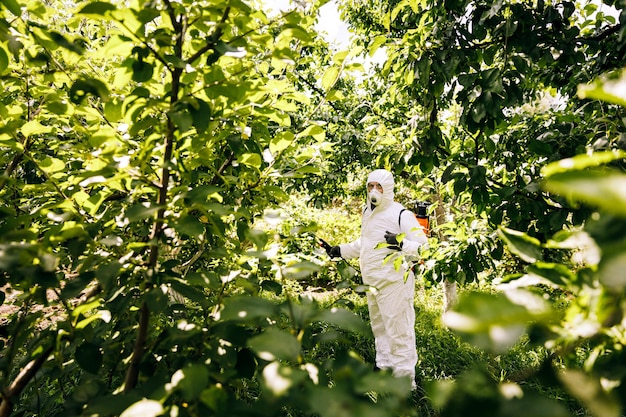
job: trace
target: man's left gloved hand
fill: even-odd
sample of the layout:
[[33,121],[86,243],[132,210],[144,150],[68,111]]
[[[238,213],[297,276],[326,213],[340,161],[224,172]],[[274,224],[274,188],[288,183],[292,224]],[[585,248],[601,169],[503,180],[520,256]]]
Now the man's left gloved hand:
[[402,246],[402,242],[398,242],[397,238],[397,234],[386,231],[384,237],[390,249],[401,250]]

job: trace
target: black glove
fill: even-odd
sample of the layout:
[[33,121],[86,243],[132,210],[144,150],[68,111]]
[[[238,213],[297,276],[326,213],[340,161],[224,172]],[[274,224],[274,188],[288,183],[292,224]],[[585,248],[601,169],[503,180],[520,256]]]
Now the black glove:
[[390,249],[399,250],[397,251],[401,250],[403,242],[398,242],[397,238],[397,234],[386,231],[384,237]]
[[329,257],[333,258],[337,258],[341,257],[341,253],[340,246],[332,246],[327,249],[327,253]]
[[339,246],[332,246],[322,239],[318,239],[320,240],[320,246],[324,249],[325,249],[329,257],[333,258],[337,257],[341,257],[341,253],[340,248]]

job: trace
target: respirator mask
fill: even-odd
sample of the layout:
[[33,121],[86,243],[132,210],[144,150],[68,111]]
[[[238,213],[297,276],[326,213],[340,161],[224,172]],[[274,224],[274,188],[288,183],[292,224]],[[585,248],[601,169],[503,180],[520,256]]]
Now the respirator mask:
[[369,198],[372,205],[377,206],[382,202],[383,196],[382,192],[378,189],[377,188],[373,188],[373,189],[369,191]]

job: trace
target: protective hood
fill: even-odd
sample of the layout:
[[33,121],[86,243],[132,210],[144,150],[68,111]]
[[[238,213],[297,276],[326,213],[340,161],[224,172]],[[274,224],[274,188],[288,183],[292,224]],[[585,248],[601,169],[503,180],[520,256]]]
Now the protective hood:
[[[382,169],[378,169],[370,173],[367,180],[366,185],[372,182],[376,182],[380,183],[383,188],[382,201],[377,207],[383,207],[388,205],[393,202],[394,196],[394,185],[395,185],[392,173],[386,170]],[[368,194],[367,198],[368,208],[371,204],[369,193]]]

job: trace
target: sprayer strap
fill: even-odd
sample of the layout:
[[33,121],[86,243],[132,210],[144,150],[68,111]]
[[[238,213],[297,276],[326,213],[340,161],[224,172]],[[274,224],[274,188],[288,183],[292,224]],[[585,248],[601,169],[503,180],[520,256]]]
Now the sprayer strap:
[[398,218],[398,225],[400,228],[401,224],[401,216],[404,211],[406,211],[406,208],[403,208],[400,212]]

